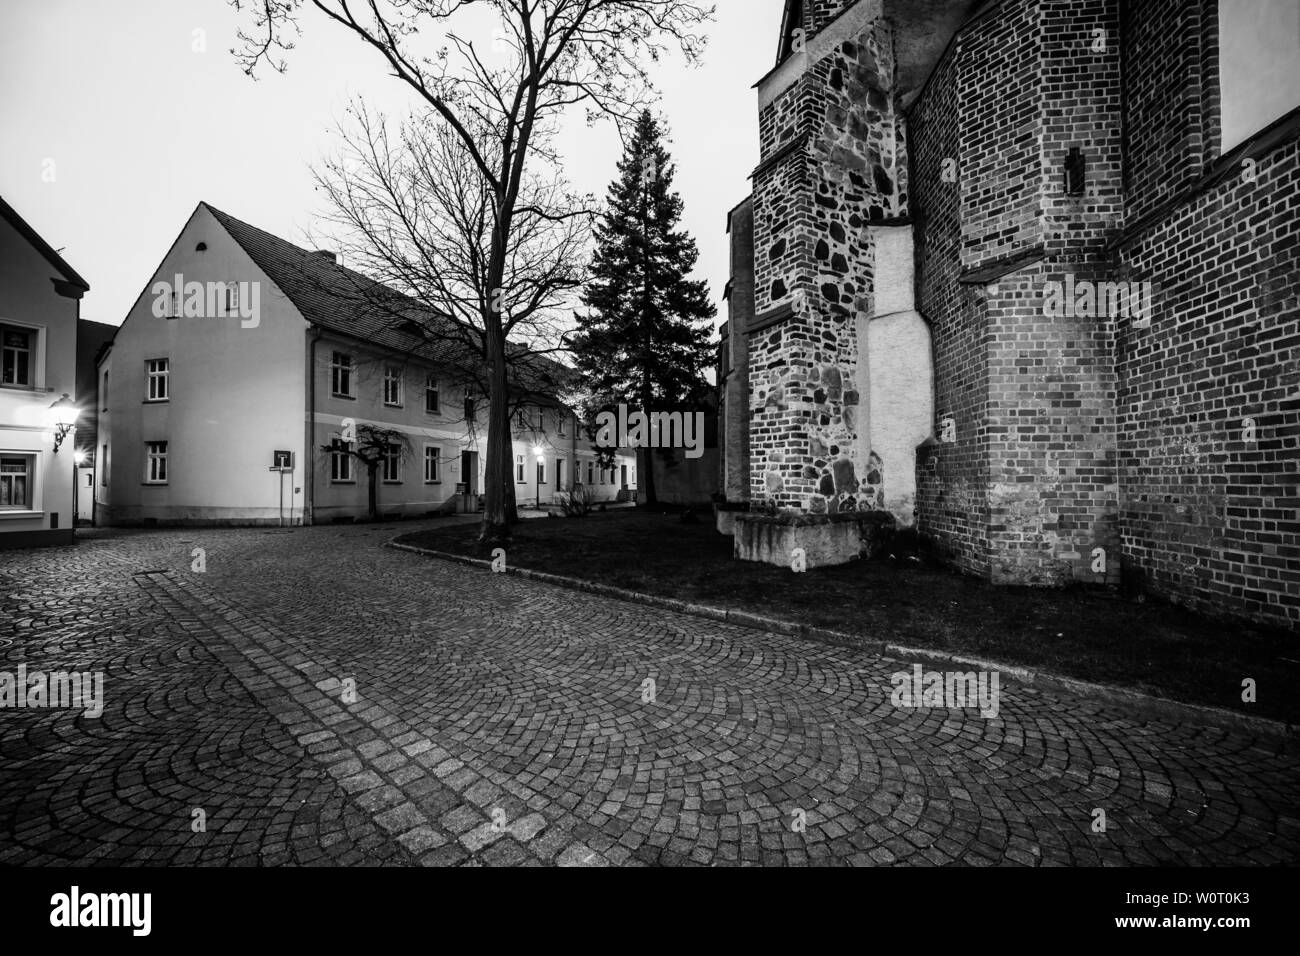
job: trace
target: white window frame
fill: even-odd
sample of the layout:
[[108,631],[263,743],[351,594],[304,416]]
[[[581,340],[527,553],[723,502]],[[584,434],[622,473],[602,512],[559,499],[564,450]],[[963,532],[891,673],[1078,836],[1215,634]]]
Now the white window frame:
[[[165,485],[169,483],[169,441],[145,441],[146,446],[144,483],[152,485]],[[156,450],[161,447],[161,451]]]
[[[331,394],[336,397],[355,398],[355,364],[352,354],[334,350],[331,357]],[[346,386],[346,390],[338,390],[341,379]]]
[[544,456],[537,458],[537,485],[548,485],[547,475],[546,460]]
[[170,368],[169,357],[146,359],[146,402],[168,402],[170,397],[169,378]]
[[441,475],[441,446],[425,445],[424,450],[424,484],[440,484],[442,480]]
[[403,407],[403,377],[401,369],[397,366],[388,365],[384,366],[382,399],[385,406],[399,408]]
[[566,460],[557,456],[555,473],[556,477],[556,488],[563,491],[565,483],[565,470]]
[[516,454],[516,483],[526,483],[526,456],[522,454]]
[[589,486],[594,485],[595,481],[594,472],[594,460],[589,460],[586,462],[587,466],[587,479],[586,484]]
[[[426,377],[425,394],[425,410],[426,414],[438,415],[441,414],[441,400],[440,389],[437,376],[431,374]],[[432,407],[430,407],[430,400],[432,397]]]
[[[15,450],[0,452],[0,463],[21,460],[25,465],[25,471],[20,474],[25,480],[24,496],[25,500],[22,505],[0,504],[0,516],[30,515],[39,512],[37,498],[39,487],[37,480],[38,454],[28,451]],[[8,483],[12,497],[12,487],[20,473],[2,471],[4,465],[0,465],[0,500],[4,495],[4,486]]]
[[353,473],[353,457],[349,452],[332,451],[331,456],[331,484],[352,484],[356,482]]
[[[11,388],[40,388],[38,369],[40,354],[40,329],[8,323],[0,324],[0,385]],[[27,358],[27,382],[6,382],[2,381],[4,362],[4,357],[12,350],[15,355],[15,373],[17,368],[17,354],[24,352]],[[28,343],[24,349],[4,344],[4,336],[10,332],[27,335]]]

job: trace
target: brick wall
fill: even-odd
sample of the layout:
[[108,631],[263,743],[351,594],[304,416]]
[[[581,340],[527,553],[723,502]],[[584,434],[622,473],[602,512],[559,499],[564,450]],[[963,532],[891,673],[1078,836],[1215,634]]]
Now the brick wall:
[[[1300,351],[1300,144],[1293,138],[1258,156],[1252,182],[1244,167],[1221,169],[1221,181],[1162,212],[1118,247],[1122,263],[1155,279],[1161,296],[1150,329],[1130,329],[1118,339],[1121,534],[1127,572],[1148,589],[1204,610],[1294,626],[1300,622],[1300,490]],[[1130,141],[1148,142],[1137,125],[1174,99],[1181,76],[1185,100],[1213,75],[1216,58],[1210,49],[1201,60],[1140,25],[1131,45],[1134,77],[1129,107]],[[1193,162],[1218,152],[1214,135],[1202,138],[1204,149],[1177,160],[1177,144],[1195,143],[1218,98],[1211,96],[1202,112],[1186,107],[1159,120],[1163,139],[1148,145],[1155,157],[1133,159],[1129,220],[1173,196],[1175,183],[1159,182],[1150,168],[1163,168],[1185,185],[1204,170]],[[1199,4],[1151,3],[1170,35],[1214,34]]]
[[987,316],[983,296],[961,285],[961,233],[958,90],[959,54],[941,61],[925,94],[909,113],[909,138],[912,162],[911,209],[916,225],[915,242],[919,274],[918,307],[930,323],[934,346],[936,435],[943,439],[949,422],[952,441],[931,444],[917,457],[917,530],[933,541],[948,560],[970,573],[985,574],[988,569],[988,465],[985,414],[988,395]]
[[[1211,0],[1005,0],[960,33],[909,115],[920,303],[935,337],[936,437],[918,459],[918,526],[958,566],[1006,582],[1117,581],[1121,570],[1157,594],[1207,610],[1294,625],[1300,618],[1300,547],[1297,543],[1300,380],[1300,149],[1293,139],[1258,157],[1254,183],[1235,170],[1199,196],[1190,192],[1218,156],[1217,6]],[[1046,317],[1042,306],[1048,282],[1151,282],[1156,306],[1149,328],[1120,313]],[[1085,195],[1066,196],[1062,187],[1065,156],[1074,146],[1086,157]],[[1001,273],[997,263],[1027,250],[1038,252]],[[957,160],[958,183],[944,182],[944,160]]]

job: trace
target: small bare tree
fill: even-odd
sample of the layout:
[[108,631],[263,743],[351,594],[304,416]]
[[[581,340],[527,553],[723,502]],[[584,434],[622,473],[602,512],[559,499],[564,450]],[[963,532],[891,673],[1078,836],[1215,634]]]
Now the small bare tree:
[[[249,10],[251,19],[241,37],[245,46],[236,55],[250,76],[262,61],[283,72],[283,52],[292,48],[302,8],[310,7],[376,51],[388,69],[414,92],[433,121],[445,124],[458,138],[486,188],[491,214],[484,222],[489,234],[476,303],[490,375],[486,503],[481,541],[489,544],[509,538],[505,481],[509,464],[510,384],[507,369],[512,316],[506,314],[507,280],[519,228],[527,229],[529,166],[556,164],[552,137],[569,108],[585,106],[589,119],[608,116],[628,128],[653,94],[644,63],[660,59],[671,43],[690,61],[698,59],[704,40],[696,31],[712,16],[713,8],[688,0],[294,0],[230,0],[236,9]],[[499,28],[491,43],[502,65],[494,65],[472,38],[456,29],[484,10],[491,13]],[[420,38],[444,33],[447,46],[421,53],[415,49]]]
[[346,454],[362,463],[366,469],[368,478],[368,515],[373,522],[379,520],[378,499],[378,471],[386,459],[396,457],[398,461],[408,460],[412,454],[411,444],[405,434],[397,430],[383,428],[368,424],[359,424],[356,429],[356,442],[337,440],[332,444],[321,446],[325,452]]

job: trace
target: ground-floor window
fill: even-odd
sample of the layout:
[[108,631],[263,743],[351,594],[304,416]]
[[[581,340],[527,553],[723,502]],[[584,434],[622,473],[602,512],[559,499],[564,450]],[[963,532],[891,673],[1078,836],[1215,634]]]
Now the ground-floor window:
[[146,482],[159,484],[168,483],[168,442],[164,441],[146,442]]
[[331,457],[331,482],[353,482],[352,467],[352,456],[345,452],[332,452]]
[[441,480],[440,473],[440,465],[441,447],[426,446],[424,452],[424,479],[426,483],[437,483]]
[[393,443],[389,445],[386,454],[383,459],[383,481],[391,483],[401,482],[401,445]]
[[33,465],[32,456],[5,456],[0,459],[0,509],[15,510],[29,510],[31,506],[31,488]]
[[525,465],[525,457],[522,455],[516,455],[516,480],[518,483],[522,483],[526,481]]

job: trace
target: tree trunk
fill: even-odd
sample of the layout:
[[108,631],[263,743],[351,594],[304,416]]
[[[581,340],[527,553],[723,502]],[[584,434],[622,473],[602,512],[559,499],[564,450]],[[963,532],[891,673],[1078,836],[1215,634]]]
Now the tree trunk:
[[503,335],[499,316],[489,315],[487,326],[487,339],[490,367],[490,380],[487,461],[485,467],[485,507],[479,543],[484,546],[498,546],[508,543],[510,522],[507,510],[506,483],[503,479],[508,474],[510,441],[509,403]]
[[367,463],[368,479],[368,496],[369,516],[372,521],[378,521],[378,489],[376,480],[378,469],[378,464],[373,464]]
[[511,455],[513,448],[513,441],[508,446],[506,457],[506,474],[504,480],[504,492],[506,504],[506,519],[508,524],[512,526],[518,523],[519,519],[516,486]]

